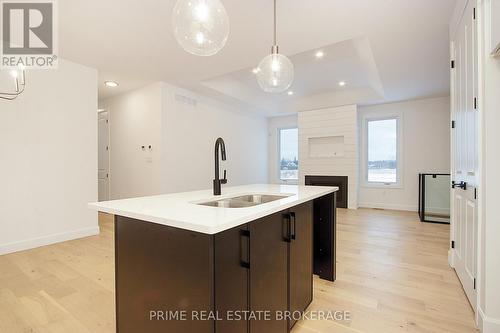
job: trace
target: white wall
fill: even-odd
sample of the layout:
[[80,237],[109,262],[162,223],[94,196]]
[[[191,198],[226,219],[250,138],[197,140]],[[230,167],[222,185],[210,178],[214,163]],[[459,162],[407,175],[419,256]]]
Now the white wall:
[[[101,102],[100,107],[108,110],[110,135],[110,199],[116,199],[150,195],[161,193],[161,184],[159,180],[162,172],[161,159],[162,150],[161,146],[162,106],[162,83],[156,83],[148,86]],[[148,149],[150,144],[153,149]]]
[[[401,113],[403,125],[402,131],[403,141],[402,153],[403,157],[402,166],[402,188],[377,188],[360,186],[359,193],[359,207],[366,207],[416,211],[418,207],[418,173],[449,173],[450,167],[449,155],[450,147],[450,130],[449,97],[436,98],[363,107],[359,108],[360,120],[364,116],[383,116]],[[363,139],[360,144],[365,144]]]
[[[225,140],[227,153],[227,162],[221,162],[221,177],[223,168],[227,169],[229,186],[254,183],[267,183],[267,121],[264,117],[241,112],[225,105],[186,90],[161,82],[101,102],[101,106],[110,112],[110,167],[111,198],[115,199],[211,188],[214,177],[214,145],[217,138],[221,137]],[[142,145],[146,146],[145,150],[140,149]]]
[[[481,181],[479,195],[479,232],[480,236],[479,259],[479,309],[480,325],[485,333],[493,333],[500,332],[500,280],[500,244],[499,240],[500,230],[500,222],[498,209],[500,182],[500,156],[499,152],[500,134],[498,127],[500,120],[500,59],[490,57],[489,52],[492,46],[490,42],[490,25],[492,18],[491,2],[496,0],[485,0],[479,2],[479,23],[480,31],[479,35],[481,48],[480,62],[482,69],[480,73],[480,86],[482,98],[479,98],[481,119],[481,155],[480,167]],[[500,20],[500,14],[496,12],[495,20]]]
[[223,174],[223,169],[227,169],[228,186],[268,182],[267,163],[267,150],[268,146],[267,135],[267,118],[242,112],[218,102],[168,84],[163,84],[163,123],[162,142],[163,148],[162,191],[166,193],[200,189],[207,189],[213,187],[214,172],[214,145],[217,138],[222,137],[226,144],[227,161],[221,163],[221,178]]
[[[357,105],[349,105],[331,108],[309,111],[299,112],[298,118],[299,134],[299,182],[304,185],[305,175],[348,176],[348,208],[355,209],[358,207],[358,167],[359,163],[358,142]],[[343,148],[344,152],[342,156],[330,157],[311,157],[309,153],[309,138],[340,136],[344,138]]]
[[283,183],[279,178],[279,145],[279,139],[278,130],[285,128],[294,128],[298,127],[298,115],[294,115],[290,116],[285,116],[268,118],[268,154],[269,166],[268,170],[269,178],[269,182],[274,184]]
[[[12,252],[98,233],[97,215],[87,207],[87,203],[97,201],[97,76],[96,70],[66,61],[60,60],[58,70],[37,70],[27,71],[27,90],[15,101],[0,101],[0,254]],[[1,71],[0,75],[6,79],[6,71]]]

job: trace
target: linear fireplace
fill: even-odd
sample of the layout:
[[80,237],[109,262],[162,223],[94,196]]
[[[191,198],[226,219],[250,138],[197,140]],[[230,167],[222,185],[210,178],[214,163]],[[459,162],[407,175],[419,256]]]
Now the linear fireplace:
[[337,193],[337,208],[348,208],[348,176],[319,176],[305,175],[305,185],[326,186],[332,186],[339,187],[339,191]]

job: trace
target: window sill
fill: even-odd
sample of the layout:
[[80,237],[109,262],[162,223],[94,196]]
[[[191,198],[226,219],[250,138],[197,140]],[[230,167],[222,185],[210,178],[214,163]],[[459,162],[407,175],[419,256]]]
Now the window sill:
[[286,185],[298,185],[298,180],[279,180],[279,184]]
[[403,185],[399,183],[393,184],[375,183],[366,183],[362,184],[362,187],[367,188],[386,189],[403,189]]

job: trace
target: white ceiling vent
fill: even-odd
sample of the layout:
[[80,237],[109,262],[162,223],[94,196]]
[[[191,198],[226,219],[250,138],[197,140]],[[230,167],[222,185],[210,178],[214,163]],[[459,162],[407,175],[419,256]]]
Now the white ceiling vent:
[[175,100],[181,103],[189,105],[193,107],[196,107],[198,102],[196,99],[190,98],[190,97],[178,94],[175,94]]

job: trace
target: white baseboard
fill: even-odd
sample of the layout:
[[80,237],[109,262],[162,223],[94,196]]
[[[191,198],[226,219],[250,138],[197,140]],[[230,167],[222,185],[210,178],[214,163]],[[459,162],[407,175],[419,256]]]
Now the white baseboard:
[[401,205],[397,204],[379,203],[359,203],[359,207],[362,208],[368,208],[385,209],[390,210],[409,211],[413,211],[417,213],[418,209],[416,205]]
[[500,319],[493,318],[486,316],[481,307],[478,306],[479,318],[478,323],[478,327],[482,333],[496,333],[500,332]]
[[21,251],[27,250],[56,243],[67,241],[99,234],[100,230],[98,226],[93,227],[85,228],[67,232],[49,235],[20,241],[3,244],[0,244],[0,255]]
[[448,252],[448,262],[450,266],[450,267],[454,268],[454,258],[452,249],[449,249]]

